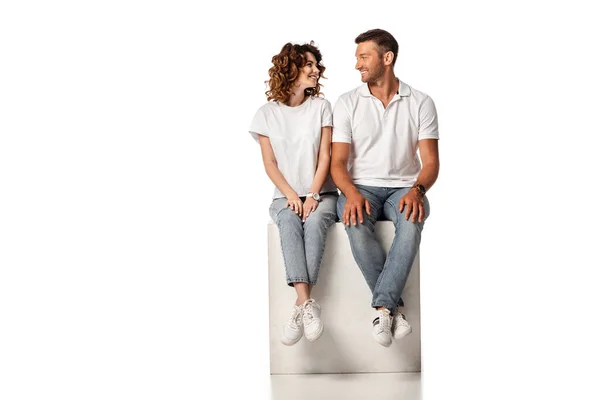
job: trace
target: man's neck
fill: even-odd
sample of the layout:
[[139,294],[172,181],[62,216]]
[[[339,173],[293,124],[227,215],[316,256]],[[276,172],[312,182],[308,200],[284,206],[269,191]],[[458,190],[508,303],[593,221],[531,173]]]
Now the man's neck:
[[368,83],[368,86],[371,93],[373,95],[385,103],[392,99],[395,94],[399,93],[399,81],[392,72],[390,72],[385,74],[382,78],[372,83]]
[[393,98],[399,91],[399,80],[394,75],[392,71],[389,75],[387,74],[385,75],[379,80],[374,83],[369,83],[368,86],[371,94],[380,100],[386,109]]

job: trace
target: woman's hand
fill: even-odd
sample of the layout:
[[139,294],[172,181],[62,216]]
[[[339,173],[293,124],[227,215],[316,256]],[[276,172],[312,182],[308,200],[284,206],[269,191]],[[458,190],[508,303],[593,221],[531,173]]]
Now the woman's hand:
[[302,217],[303,205],[301,200],[297,195],[293,197],[288,197],[287,200],[286,207],[288,207],[295,213],[300,217]]
[[311,197],[307,196],[303,206],[304,212],[302,221],[305,222],[311,212],[315,211],[318,206],[318,201],[317,201]]

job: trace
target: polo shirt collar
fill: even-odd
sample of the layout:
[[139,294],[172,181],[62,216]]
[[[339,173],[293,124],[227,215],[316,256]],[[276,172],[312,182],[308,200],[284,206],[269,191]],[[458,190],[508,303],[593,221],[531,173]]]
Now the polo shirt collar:
[[[403,97],[410,96],[411,92],[409,87],[405,83],[400,80],[399,79],[400,88],[399,86],[399,91],[397,94],[401,97]],[[360,95],[367,97],[371,97],[373,96],[370,91],[367,83],[365,83],[360,87],[359,91]]]
[[399,90],[399,96],[403,97],[410,96],[411,92],[409,86],[407,85],[403,82],[399,80],[400,85]]

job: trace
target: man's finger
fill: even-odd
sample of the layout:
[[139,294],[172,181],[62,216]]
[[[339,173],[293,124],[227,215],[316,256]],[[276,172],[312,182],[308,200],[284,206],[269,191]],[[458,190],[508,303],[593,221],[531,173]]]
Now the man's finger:
[[405,219],[408,221],[409,218],[411,213],[411,208],[412,208],[410,203],[406,203],[405,214]]
[[368,200],[365,200],[365,204],[366,212],[368,215],[371,215],[370,202],[369,204]]
[[347,226],[349,226],[349,222],[348,224],[349,218],[349,206],[346,204],[344,208],[343,215],[343,223]]
[[419,218],[419,222],[423,222],[424,218],[424,210],[423,203],[420,203],[419,206],[419,214],[420,214]]
[[361,224],[363,224],[364,220],[363,222],[363,214],[362,207],[357,207],[357,209],[358,219]]

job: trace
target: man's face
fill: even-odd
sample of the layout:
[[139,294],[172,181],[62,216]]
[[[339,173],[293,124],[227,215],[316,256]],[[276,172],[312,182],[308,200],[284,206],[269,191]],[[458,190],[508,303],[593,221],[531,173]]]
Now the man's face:
[[355,55],[357,60],[355,67],[361,74],[361,82],[372,83],[381,78],[384,74],[384,67],[383,58],[379,56],[379,55],[376,43],[372,41],[367,41],[358,44]]

